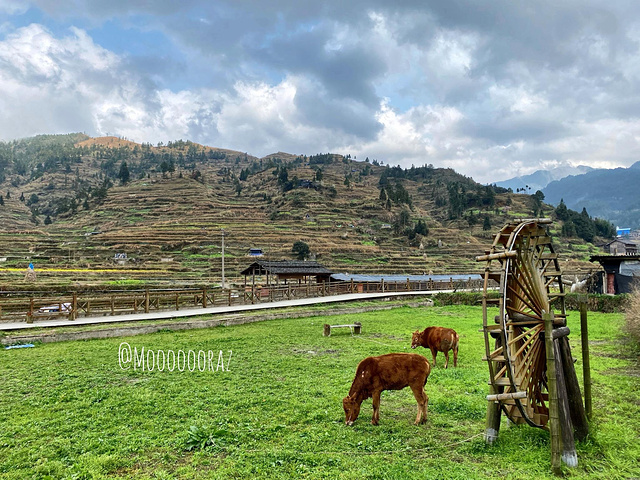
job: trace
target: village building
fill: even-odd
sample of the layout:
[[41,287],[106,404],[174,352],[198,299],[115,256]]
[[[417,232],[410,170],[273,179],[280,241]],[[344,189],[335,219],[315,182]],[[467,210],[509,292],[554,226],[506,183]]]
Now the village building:
[[316,283],[329,282],[333,272],[318,263],[314,261],[295,261],[284,260],[280,261],[256,261],[240,273],[245,277],[245,286],[247,285],[248,277],[251,277],[251,284],[255,285],[257,277],[263,278],[266,285],[276,285],[280,283],[288,284],[290,282],[294,282],[299,284],[306,283]]
[[635,287],[640,287],[640,255],[636,254],[616,255],[598,255],[590,257],[590,261],[600,263],[604,271],[601,274],[596,283],[596,287],[597,293],[612,294],[631,293]]
[[605,253],[612,255],[634,255],[638,253],[638,244],[634,242],[628,240],[624,240],[617,238],[602,246]]

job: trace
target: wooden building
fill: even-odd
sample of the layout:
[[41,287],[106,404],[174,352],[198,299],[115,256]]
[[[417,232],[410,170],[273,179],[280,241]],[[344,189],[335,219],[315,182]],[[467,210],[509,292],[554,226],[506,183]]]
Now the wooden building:
[[614,239],[614,240],[602,246],[605,252],[606,253],[612,255],[634,255],[638,254],[638,246],[636,243],[619,239]]
[[266,285],[295,282],[300,283],[316,283],[329,282],[333,272],[314,261],[256,261],[240,273],[245,276],[245,287],[247,284],[248,277],[251,277],[251,284],[256,284],[256,277],[266,277],[265,281]]
[[602,277],[598,282],[598,287],[599,293],[612,294],[630,293],[636,287],[640,287],[640,255],[600,255],[591,257],[590,261],[600,263],[604,270]]

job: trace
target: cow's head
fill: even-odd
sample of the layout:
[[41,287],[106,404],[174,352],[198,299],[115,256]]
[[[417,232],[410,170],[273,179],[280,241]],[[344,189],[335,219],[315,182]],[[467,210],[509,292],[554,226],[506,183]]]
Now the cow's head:
[[412,341],[411,348],[414,349],[422,344],[422,338],[420,330],[416,330],[412,335]]
[[343,406],[345,413],[345,423],[347,426],[351,426],[359,416],[360,408],[360,404],[358,403],[354,399],[348,396],[343,399]]

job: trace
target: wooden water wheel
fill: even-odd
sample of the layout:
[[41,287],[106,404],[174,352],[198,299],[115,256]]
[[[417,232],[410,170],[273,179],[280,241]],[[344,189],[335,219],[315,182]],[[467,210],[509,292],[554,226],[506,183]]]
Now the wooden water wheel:
[[[552,223],[550,219],[531,219],[507,224],[495,235],[490,251],[475,260],[486,262],[483,297],[483,329],[485,344],[485,359],[488,364],[490,376],[485,440],[490,444],[497,438],[502,411],[515,424],[527,423],[532,426],[549,430],[551,434],[552,468],[558,474],[561,461],[570,466],[578,465],[574,439],[583,440],[588,434],[588,424],[568,339],[570,331],[566,324],[564,290],[558,258],[544,225]],[[495,301],[498,307],[498,315],[488,308],[493,301],[488,294],[495,281],[499,287],[499,296]]]
[[500,297],[498,301],[499,315],[489,315],[484,301],[483,322],[486,356],[489,367],[491,390],[502,395],[501,407],[510,420],[517,424],[525,422],[532,426],[543,428],[547,425],[549,417],[543,314],[551,312],[553,302],[559,299],[559,307],[555,317],[556,323],[565,323],[564,289],[557,257],[545,228],[541,225],[551,222],[545,218],[506,224],[496,236],[488,254],[477,259],[487,261],[484,286],[485,297],[492,279],[499,284]]

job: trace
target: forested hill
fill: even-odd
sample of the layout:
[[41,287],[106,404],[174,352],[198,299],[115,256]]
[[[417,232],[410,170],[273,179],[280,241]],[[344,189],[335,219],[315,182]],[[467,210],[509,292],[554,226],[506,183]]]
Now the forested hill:
[[558,204],[562,199],[569,208],[578,210],[584,208],[591,213],[602,218],[606,218],[619,226],[640,229],[640,196],[637,191],[640,184],[640,161],[627,168],[605,169],[597,169],[581,175],[570,176],[548,184],[544,191],[551,203]]
[[[0,144],[0,231],[5,241],[0,248],[18,255],[27,247],[10,243],[13,233],[29,231],[34,237],[32,243],[47,237],[47,247],[39,249],[53,262],[61,256],[62,243],[79,240],[89,253],[84,260],[105,262],[114,251],[124,251],[144,262],[153,263],[171,256],[182,268],[212,268],[208,259],[219,254],[218,233],[223,227],[229,237],[229,254],[239,269],[245,261],[249,247],[262,248],[272,258],[292,258],[292,245],[298,240],[308,245],[310,254],[337,271],[373,271],[393,273],[458,272],[480,271],[472,257],[485,251],[491,243],[491,237],[505,222],[518,218],[555,215],[553,207],[544,204],[541,191],[534,195],[516,194],[496,186],[482,185],[452,170],[428,165],[406,169],[385,165],[383,160],[361,160],[337,154],[294,155],[278,152],[259,159],[248,154],[179,140],[157,145],[139,144],[115,137],[91,138],[83,134],[45,135]],[[551,228],[561,249],[576,261],[576,268],[587,268],[586,259],[598,250],[588,243],[611,237],[611,225],[571,211]]]

